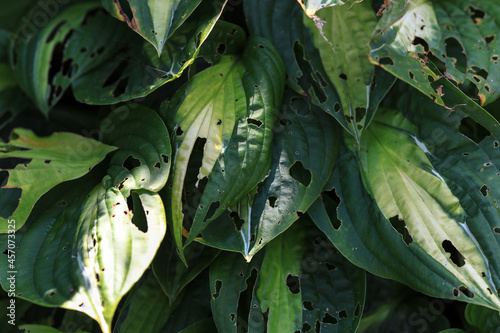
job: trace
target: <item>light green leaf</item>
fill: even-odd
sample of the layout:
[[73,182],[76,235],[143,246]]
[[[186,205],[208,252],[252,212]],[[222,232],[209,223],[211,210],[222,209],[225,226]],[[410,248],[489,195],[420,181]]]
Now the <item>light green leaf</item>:
[[271,45],[263,39],[251,39],[241,59],[231,56],[222,57],[219,63],[199,73],[176,93],[168,105],[168,111],[164,112],[173,126],[172,132],[176,134],[174,138],[174,170],[170,194],[173,236],[180,251],[184,246],[182,242],[184,214],[182,210],[183,193],[187,191],[186,176],[195,145],[200,143],[203,148],[203,156],[199,162],[195,178],[194,191],[202,192],[195,209],[193,222],[186,241],[186,246],[213,220],[234,203],[253,189],[265,176],[268,171],[271,160],[272,129],[276,111],[280,104],[284,86],[284,70],[281,60]]
[[[9,172],[9,178],[7,184],[0,189],[1,193],[6,193],[10,189],[19,189],[19,203],[15,211],[10,211],[9,215],[0,217],[0,232],[8,232],[7,220],[16,220],[16,229],[21,228],[25,222],[33,207],[40,197],[56,185],[66,181],[78,178],[86,174],[97,164],[102,161],[107,154],[117,148],[109,146],[94,140],[70,133],[55,133],[48,137],[38,137],[30,130],[19,128],[13,131],[9,142],[4,144],[0,143],[0,158],[14,157],[32,159],[29,163],[19,164],[13,169],[7,170],[1,169]],[[9,195],[14,195],[11,190]]]
[[[222,12],[225,1],[221,0],[203,1],[164,44],[162,53],[160,58],[156,49],[148,42],[136,34],[128,39],[125,47],[120,50],[115,56],[75,81],[72,86],[75,97],[78,101],[89,104],[112,104],[146,96],[166,83],[177,79],[195,60],[203,44],[212,30]],[[191,1],[182,1],[188,6]]]
[[409,1],[393,1],[377,25],[376,32],[371,42],[371,60],[430,97],[440,105],[444,105],[440,88],[430,84],[440,78],[440,73],[427,66],[428,61],[441,65],[445,77],[457,84],[475,85],[478,90],[474,97],[479,98],[481,106],[496,100],[500,87],[499,83],[500,67],[498,63],[498,53],[500,49],[499,39],[496,37],[499,29],[498,23],[500,13],[491,1],[476,1],[472,3],[466,0],[432,2],[427,0]]
[[159,0],[132,0],[128,2],[126,9],[133,14],[129,17],[126,13],[118,1],[108,0],[102,0],[103,6],[115,17],[127,23],[129,27],[138,33],[155,47],[159,55],[161,54],[166,41],[173,33],[190,15],[201,2],[201,0],[192,0],[188,1],[176,0],[169,0],[165,1]]
[[[20,86],[42,112],[46,115],[62,96],[65,90],[70,86],[72,82],[116,53],[119,48],[120,41],[126,38],[127,29],[122,27],[101,9],[99,9],[99,3],[86,1],[77,3],[64,9],[32,37],[22,34],[18,35],[14,45],[16,52],[12,60],[15,74]],[[31,24],[29,20],[24,24]]]

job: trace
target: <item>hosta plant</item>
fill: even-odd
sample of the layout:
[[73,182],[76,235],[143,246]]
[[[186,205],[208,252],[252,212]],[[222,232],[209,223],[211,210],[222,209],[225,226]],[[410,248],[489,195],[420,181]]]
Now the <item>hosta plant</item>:
[[500,331],[500,122],[500,64],[500,10],[496,0],[185,0],[42,0],[37,2],[21,0],[4,7],[0,16],[0,280],[3,290],[1,331],[62,332],[491,332]]

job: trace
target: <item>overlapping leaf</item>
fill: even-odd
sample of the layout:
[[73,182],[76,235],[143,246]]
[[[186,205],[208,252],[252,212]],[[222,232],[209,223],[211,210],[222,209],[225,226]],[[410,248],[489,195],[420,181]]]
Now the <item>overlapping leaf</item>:
[[498,98],[500,68],[498,64],[499,40],[497,36],[499,29],[498,22],[500,14],[492,1],[472,1],[465,0],[432,2],[427,0],[409,1],[393,1],[377,25],[376,32],[371,42],[371,60],[404,81],[415,87],[441,105],[445,105],[440,87],[430,85],[441,76],[440,72],[428,66],[428,61],[442,64],[445,77],[457,84],[476,85],[478,97],[482,106]]
[[195,144],[205,139],[203,153],[197,173],[194,188],[198,189],[201,183],[206,182],[204,190],[195,209],[194,218],[187,241],[189,243],[214,219],[235,202],[252,190],[265,176],[268,171],[271,160],[272,129],[276,111],[280,104],[283,91],[284,72],[281,60],[271,45],[263,39],[251,39],[241,59],[233,56],[223,57],[218,64],[198,74],[177,93],[169,104],[166,113],[169,124],[173,124],[174,142],[175,150],[171,197],[172,223],[174,239],[180,250],[183,246],[182,239],[184,214],[182,210],[182,197],[186,187],[186,174]]
[[[111,59],[102,64],[84,76],[74,82],[73,89],[75,96],[79,101],[90,104],[113,104],[123,101],[146,96],[164,84],[178,78],[187,67],[191,64],[197,56],[201,46],[205,41],[212,30],[220,15],[224,5],[225,0],[203,1],[177,30],[168,39],[165,43],[160,58],[154,47],[138,35],[130,37],[125,47]],[[182,1],[188,6],[191,1]]]
[[500,317],[499,312],[491,309],[472,304],[468,304],[465,311],[465,317],[468,323],[473,326],[475,331],[481,333],[496,333],[500,332]]
[[[170,145],[167,129],[157,114],[147,108],[140,108],[140,120],[135,115],[124,113],[126,108],[114,110],[102,130],[107,129],[106,136],[112,143],[123,146],[111,159],[111,165],[106,176],[99,185],[98,173],[93,172],[80,180],[61,184],[43,196],[37,204],[26,225],[16,233],[16,267],[8,269],[3,263],[0,279],[3,286],[7,285],[7,271],[17,270],[16,289],[18,296],[46,306],[57,306],[82,311],[98,321],[104,332],[110,332],[113,316],[120,299],[142,275],[151,262],[165,234],[166,220],[162,202],[157,192],[167,180],[169,169],[164,157],[170,158]],[[126,158],[131,155],[141,161],[154,162],[146,168],[127,162]],[[1,237],[2,248],[8,248],[8,235]],[[156,129],[154,133],[148,132],[152,128]]]
[[297,95],[288,91],[285,95],[282,111],[275,129],[276,133],[273,145],[273,158],[268,176],[259,187],[254,197],[245,197],[204,231],[200,241],[211,246],[241,252],[248,261],[270,241],[289,227],[298,218],[300,213],[305,212],[321,192],[333,169],[338,154],[339,144],[339,130],[334,119],[320,109],[308,103],[306,98]]
[[[309,95],[314,103],[336,118],[343,127],[358,139],[364,127],[368,124],[378,105],[393,83],[393,77],[381,71],[372,72],[365,60],[370,50],[363,45],[363,40],[368,41],[367,37],[371,34],[370,28],[376,21],[368,0],[360,4],[337,6],[321,10],[315,20],[305,16],[299,4],[292,1],[281,0],[259,1],[244,2],[250,31],[254,34],[265,37],[273,43],[284,60],[288,75],[288,85],[299,93]],[[343,41],[355,42],[354,47],[347,47],[348,54],[343,53],[344,49],[336,51],[336,43],[340,49]],[[345,22],[346,14],[352,19]],[[319,25],[320,31],[314,24]],[[351,102],[348,98],[355,98]],[[332,72],[332,64],[335,68]]]
[[[272,331],[277,332],[293,332],[297,330],[309,332],[319,329],[334,332],[355,332],[358,325],[363,304],[365,279],[364,272],[351,264],[342,257],[328,241],[318,235],[318,231],[306,219],[302,219],[288,231],[275,239],[249,263],[245,263],[239,255],[226,253],[221,255],[210,268],[210,285],[212,293],[212,309],[214,313],[225,314],[214,318],[220,332],[234,332],[245,330],[252,332]],[[328,295],[320,291],[330,289]]]
[[[440,120],[438,126],[435,119],[445,119],[442,115],[443,110],[429,100],[426,105],[424,96],[410,108],[415,115],[423,115],[418,122],[420,132],[403,117],[392,111],[388,111],[377,120],[367,132],[359,152],[363,187],[358,175],[352,172],[356,164],[354,155],[345,152],[337,170],[339,179],[335,187],[341,201],[338,211],[340,221],[335,226],[329,225],[329,236],[343,253],[355,263],[379,275],[399,280],[415,289],[434,296],[462,300],[496,309],[500,307],[496,293],[498,282],[498,261],[495,256],[499,245],[493,226],[498,225],[498,214],[493,212],[497,196],[482,195],[480,190],[484,180],[492,188],[497,179],[477,171],[480,177],[464,178],[464,174],[473,175],[471,171],[481,167],[476,160],[479,156],[467,162],[461,154],[465,146],[488,161],[492,173],[498,160],[492,150],[483,157],[488,150],[463,137],[457,130],[456,117],[449,120]],[[311,212],[317,222],[326,220],[325,215],[320,219],[316,204]],[[492,138],[486,142],[494,146]],[[368,197],[366,190],[373,195]]]
[[[112,15],[121,20],[126,22],[128,26],[138,33],[155,47],[159,55],[161,54],[166,41],[173,33],[187,18],[201,2],[201,0],[181,1],[183,0],[169,0],[165,1],[159,0],[149,0],[145,1],[141,0],[122,1],[124,8],[120,1],[106,0],[102,0],[102,4]],[[126,13],[133,13],[129,17]]]
[[48,137],[39,137],[29,130],[18,128],[12,132],[9,143],[0,144],[0,158],[16,157],[26,159],[32,159],[29,163],[19,164],[13,169],[7,170],[9,174],[8,182],[0,190],[2,194],[2,200],[9,196],[18,196],[18,204],[13,211],[3,213],[0,219],[0,232],[8,232],[7,219],[15,220],[17,229],[22,227],[35,204],[43,194],[62,182],[78,178],[84,175],[97,164],[102,161],[105,156],[116,148],[85,137],[70,133],[55,133]]
[[[32,36],[20,33],[15,40],[13,56],[14,71],[20,86],[33,101],[38,108],[45,114],[54,106],[72,82],[116,53],[126,35],[127,29],[120,26],[103,10],[99,8],[99,3],[93,2],[79,2],[64,9],[39,31],[35,29],[36,34]],[[30,20],[25,22],[30,25]],[[23,32],[24,27],[19,28]]]

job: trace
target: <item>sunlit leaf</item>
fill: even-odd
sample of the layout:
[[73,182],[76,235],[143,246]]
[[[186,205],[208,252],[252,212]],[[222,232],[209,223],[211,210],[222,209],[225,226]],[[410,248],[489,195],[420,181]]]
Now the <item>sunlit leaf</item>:
[[[203,154],[196,176],[189,180],[197,182],[193,186],[195,191],[203,191],[194,213],[194,218],[187,241],[188,244],[215,218],[255,187],[266,176],[271,160],[272,129],[276,110],[279,106],[283,92],[284,74],[281,60],[269,43],[262,39],[253,39],[249,43],[242,57],[228,56],[222,58],[218,64],[199,73],[180,90],[169,103],[167,114],[169,124],[173,124],[174,142],[174,170],[171,188],[171,202],[173,235],[179,249],[183,248],[182,238],[184,214],[182,210],[182,202],[183,194],[186,190],[186,174],[194,148],[197,143],[203,147]],[[185,96],[197,96],[194,100]]]
[[338,5],[342,5],[347,1],[337,0],[297,0],[304,10],[304,11],[308,16],[312,17],[319,10],[326,7],[334,6]]
[[[4,144],[0,143],[0,158],[16,157],[26,159],[32,159],[31,161],[19,164],[13,169],[4,170],[9,172],[8,182],[0,190],[1,195],[15,195],[19,197],[19,203],[14,211],[6,212],[8,215],[0,217],[0,232],[8,232],[7,220],[16,220],[16,229],[21,228],[25,222],[34,205],[42,195],[55,186],[63,182],[81,177],[87,173],[97,164],[102,161],[105,156],[116,148],[82,136],[70,133],[55,133],[48,137],[39,137],[29,130],[18,128],[13,131],[9,142]],[[18,189],[16,194],[12,192]]]

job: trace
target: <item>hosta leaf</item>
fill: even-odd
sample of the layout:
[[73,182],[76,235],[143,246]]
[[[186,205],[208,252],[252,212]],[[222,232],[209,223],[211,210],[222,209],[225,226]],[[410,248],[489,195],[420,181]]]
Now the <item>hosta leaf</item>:
[[[187,67],[192,64],[199,52],[201,46],[205,41],[212,30],[220,15],[226,1],[220,0],[202,2],[178,29],[165,42],[161,56],[159,57],[156,49],[148,42],[138,36],[131,36],[124,48],[113,57],[73,83],[72,88],[77,100],[90,104],[115,104],[119,102],[146,96],[164,84],[178,78]],[[191,1],[183,1],[188,7]]]
[[205,228],[207,224],[221,214],[229,206],[252,190],[265,176],[268,171],[271,160],[272,127],[275,119],[275,110],[279,107],[283,91],[284,71],[281,60],[270,44],[262,39],[251,39],[241,58],[227,56],[214,66],[199,73],[180,90],[176,94],[168,105],[167,115],[169,124],[173,124],[174,142],[174,169],[171,195],[172,225],[175,242],[179,249],[183,248],[182,240],[183,226],[182,197],[186,187],[186,173],[196,141],[204,143],[203,155],[196,178],[195,190],[200,186],[200,182],[206,184],[198,206],[194,214],[194,220],[187,240],[187,244],[191,241]]
[[[360,3],[354,3],[327,8],[319,12],[316,19],[305,18],[305,23],[314,36],[314,43],[320,53],[323,66],[330,80],[334,85],[341,100],[342,106],[347,123],[353,133],[359,138],[361,131],[365,126],[366,115],[376,110],[369,110],[371,94],[370,90],[375,68],[368,59],[370,49],[368,45],[373,30],[376,24],[376,17],[369,0],[365,0]],[[390,79],[386,81],[391,83]]]
[[328,7],[339,5],[343,5],[346,1],[347,0],[341,1],[343,0],[297,0],[304,10],[305,14],[310,17],[314,16],[317,11],[323,8]]
[[[405,118],[393,111],[385,111],[365,134],[359,152],[364,184],[376,200],[376,205],[364,192],[354,171],[354,156],[345,153],[339,166],[339,180],[335,188],[342,200],[338,210],[340,221],[330,227],[329,236],[343,253],[357,264],[381,276],[393,278],[427,294],[437,297],[457,299],[497,309],[499,302],[495,292],[499,284],[498,271],[499,264],[496,255],[499,245],[494,227],[499,224],[496,204],[496,194],[488,196],[486,188],[496,188],[497,177],[496,164],[498,159],[493,137],[478,145],[466,138],[457,131],[462,115],[445,116],[444,110],[423,97],[412,100],[411,107],[406,98],[404,108],[416,113],[412,116],[419,127],[412,126]],[[310,211],[316,222],[323,220],[317,213],[316,206]],[[476,152],[468,161],[469,151]],[[354,210],[349,205],[366,208]]]
[[[31,38],[23,34],[19,35],[15,41],[15,52],[13,56],[14,71],[20,86],[33,101],[38,108],[45,114],[54,106],[72,82],[107,59],[116,52],[122,39],[126,36],[127,30],[119,25],[102,10],[97,2],[79,2],[63,10]],[[28,20],[26,24],[31,24]]]
[[[22,325],[18,328],[23,332],[28,333],[65,333],[62,331],[49,326],[40,325],[36,325],[30,324],[32,325]],[[78,333],[82,333],[84,332],[80,332]]]
[[[394,82],[393,78],[382,71],[373,72],[365,58],[369,55],[370,49],[364,46],[363,39],[367,44],[375,18],[373,12],[370,12],[370,1],[364,1],[360,4],[337,6],[319,11],[315,21],[318,26],[324,24],[321,32],[314,25],[313,20],[305,16],[299,4],[293,1],[281,0],[258,0],[245,2],[245,10],[251,33],[267,38],[273,43],[283,58],[288,75],[288,85],[301,94],[306,94],[325,111],[336,118],[347,131],[357,138],[361,135],[362,130],[367,126],[379,103]],[[343,47],[345,41],[356,41],[345,53]],[[332,72],[332,64],[335,68]]]
[[[249,264],[236,254],[224,253],[212,264],[210,272],[210,283],[212,294],[212,312],[223,315],[213,317],[220,332],[234,332],[245,330],[252,332],[261,332],[266,330],[280,332],[292,332],[299,330],[309,332],[319,329],[331,332],[355,332],[359,322],[364,299],[365,276],[363,271],[355,267],[343,258],[328,241],[319,235],[317,230],[304,218],[287,232],[282,234],[269,243],[265,250],[257,255]],[[320,291],[330,289],[328,296]]]
[[[1,169],[9,172],[9,178],[7,184],[0,189],[1,193],[6,193],[9,189],[20,189],[18,207],[8,215],[0,217],[0,232],[7,232],[7,220],[12,219],[16,221],[16,229],[21,228],[38,199],[49,190],[62,182],[78,178],[88,173],[90,169],[103,160],[105,156],[116,148],[72,133],[55,133],[48,137],[38,137],[30,130],[18,128],[12,132],[9,143],[0,144],[0,158],[16,157],[26,159],[32,159],[29,163],[19,164],[13,169],[7,170]],[[9,195],[14,195],[11,190]]]
[[244,198],[234,207],[206,229],[202,234],[200,241],[211,246],[241,252],[248,261],[271,240],[289,227],[316,199],[323,189],[333,169],[338,154],[339,144],[339,130],[333,118],[308,102],[306,98],[287,91],[275,130],[276,134],[273,146],[273,156],[269,175],[259,187],[254,198]]
[[500,68],[498,64],[499,40],[496,36],[499,29],[498,22],[500,13],[491,1],[470,1],[466,0],[433,2],[426,0],[411,1],[393,1],[377,25],[376,32],[371,42],[371,60],[433,99],[440,105],[444,105],[439,86],[432,86],[431,83],[439,78],[440,74],[427,65],[429,61],[441,65],[446,78],[458,84],[473,85],[477,87],[477,95],[481,105],[488,104],[497,98],[500,87],[499,83]]
[[468,323],[474,327],[475,331],[482,333],[496,333],[500,332],[500,315],[498,311],[472,304],[468,304],[465,310],[465,317]]
[[118,318],[113,332],[121,333],[130,332],[157,332],[167,321],[174,308],[170,306],[168,297],[165,293],[161,292],[161,287],[154,275],[150,273],[138,282],[136,287],[131,291],[131,295],[127,298]]
[[171,148],[168,130],[160,117],[153,110],[136,104],[132,111],[130,106],[122,106],[113,111],[101,125],[101,132],[106,142],[111,142],[120,148],[111,158],[108,173],[111,177],[112,185],[118,187],[126,197],[131,189],[142,189],[157,192],[166,184],[169,175],[171,162]]
[[[138,33],[155,47],[159,55],[161,54],[166,41],[173,33],[187,18],[201,2],[201,0],[169,0],[165,1],[157,0],[130,0],[125,5],[125,1],[102,0],[103,5],[112,15],[121,20],[126,22],[128,26]],[[126,12],[132,13],[129,18]],[[122,8],[121,2],[126,7]]]

